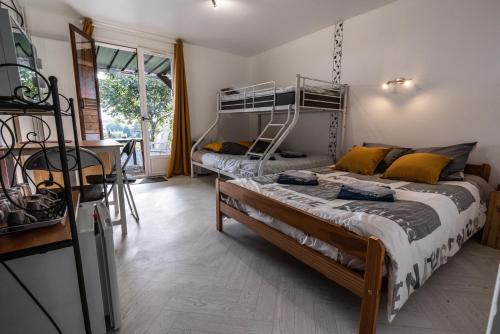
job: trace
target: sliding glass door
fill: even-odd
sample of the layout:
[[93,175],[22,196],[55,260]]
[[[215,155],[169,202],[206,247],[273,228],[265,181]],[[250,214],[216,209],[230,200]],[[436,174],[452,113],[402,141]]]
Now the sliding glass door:
[[144,164],[142,144],[142,138],[141,109],[140,105],[138,65],[137,51],[134,49],[111,45],[97,44],[96,50],[98,71],[98,77],[101,107],[101,115],[103,130],[103,135],[105,139],[113,139],[124,144],[130,140],[134,139],[137,143],[133,155],[126,168],[127,173],[134,175],[144,175],[146,171]]
[[99,88],[101,99],[102,121],[104,138],[111,138],[123,143],[132,139],[136,140],[136,146],[127,168],[128,173],[139,176],[165,175],[167,163],[170,153],[170,146],[172,114],[171,58],[167,55],[157,54],[140,49],[128,48],[114,45],[98,43],[96,48]]
[[139,54],[142,63],[142,67],[139,73],[143,73],[141,85],[143,101],[141,102],[143,121],[143,133],[147,134],[144,142],[148,149],[146,157],[149,169],[148,175],[165,175],[167,163],[170,156],[170,152],[172,133],[172,122],[173,118],[172,109],[172,65],[171,58],[167,56],[140,50]]

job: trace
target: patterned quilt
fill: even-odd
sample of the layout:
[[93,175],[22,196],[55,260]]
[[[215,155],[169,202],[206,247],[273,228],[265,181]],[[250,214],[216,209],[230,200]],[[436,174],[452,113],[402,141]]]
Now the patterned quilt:
[[[319,177],[319,186],[282,185],[276,183],[277,175],[270,175],[247,179],[239,179],[228,181],[315,215],[363,236],[376,236],[382,241],[386,249],[386,273],[388,277],[388,313],[390,322],[415,290],[421,287],[436,269],[445,263],[449,257],[457,253],[463,244],[468,239],[484,225],[486,218],[486,205],[481,203],[480,192],[476,184],[464,181],[450,181],[432,185],[383,179],[373,176],[367,176],[337,171],[327,168],[315,170]],[[362,267],[361,261],[340,252],[332,246],[309,236],[294,228],[238,202],[232,202],[253,217],[277,229],[304,244],[350,267]],[[341,186],[353,182],[363,182],[388,186],[395,190],[396,202],[351,201],[336,199]]]
[[[216,153],[204,150],[194,152],[193,160],[200,162],[207,166],[215,168],[236,175],[241,175],[240,168],[245,171],[254,175],[257,175],[258,164],[258,160],[242,160],[243,156]],[[322,166],[327,166],[332,164],[332,159],[329,155],[308,154],[307,157],[297,158],[284,158],[279,154],[274,154],[275,160],[270,160],[264,165],[263,174],[272,174],[293,169],[307,169],[316,168]]]

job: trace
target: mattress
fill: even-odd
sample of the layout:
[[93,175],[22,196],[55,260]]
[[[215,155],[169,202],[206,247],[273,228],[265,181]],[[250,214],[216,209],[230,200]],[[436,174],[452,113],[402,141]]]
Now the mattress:
[[[221,94],[221,110],[228,110],[247,109],[268,107],[273,106],[273,102],[277,106],[285,107],[295,103],[295,86],[283,88],[277,88],[274,98],[274,90],[267,90],[262,92],[258,92],[254,95],[250,92],[229,95],[225,94]],[[304,106],[325,109],[342,109],[343,98],[338,89],[334,90],[330,89],[315,87],[309,87],[302,90],[303,94],[300,94],[300,104],[304,102]]]
[[[431,185],[383,179],[376,177],[335,171],[330,168],[316,169],[319,177],[319,186],[309,186],[283,185],[276,183],[277,175],[269,175],[255,178],[237,179],[229,181],[248,189],[292,206],[341,226],[359,235],[378,237],[384,244],[387,256],[386,271],[388,278],[388,319],[392,320],[414,291],[421,287],[434,271],[458,251],[466,240],[483,227],[486,219],[486,199],[483,195],[482,185],[474,180],[441,182],[437,185]],[[235,200],[227,200],[234,206],[267,225],[276,229],[303,244],[349,267],[363,270],[363,263],[358,259],[343,253],[331,245],[309,236],[297,229]],[[351,201],[336,199],[342,183],[361,182],[388,186],[396,192],[396,202]]]
[[[242,160],[243,156],[216,153],[205,150],[201,150],[194,152],[192,157],[193,161],[200,163],[208,167],[213,168],[235,175],[241,175],[256,174],[258,167],[258,160]],[[307,154],[307,157],[297,158],[283,158],[278,153],[274,153],[275,160],[270,160],[265,163],[263,171],[263,174],[273,174],[288,170],[301,169],[308,169],[331,165],[333,164],[332,157],[327,155]],[[240,168],[244,170],[244,174],[240,174]]]

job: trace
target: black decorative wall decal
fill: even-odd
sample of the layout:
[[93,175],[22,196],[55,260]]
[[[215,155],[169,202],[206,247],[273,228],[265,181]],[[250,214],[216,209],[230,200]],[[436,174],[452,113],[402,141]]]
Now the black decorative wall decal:
[[[343,22],[341,21],[336,24],[334,38],[333,62],[332,65],[332,82],[335,84],[340,84],[341,78],[342,49],[343,39]],[[329,138],[328,150],[334,161],[337,161],[338,146],[339,128],[339,112],[330,113]]]
[[332,81],[336,84],[340,84],[341,76],[342,49],[343,39],[343,21],[336,24],[334,39],[333,63],[332,74]]
[[328,145],[329,153],[332,157],[334,162],[338,161],[337,160],[338,143],[337,142],[338,138],[339,126],[339,117],[338,112],[332,112],[331,114],[330,112],[329,134],[329,143]]

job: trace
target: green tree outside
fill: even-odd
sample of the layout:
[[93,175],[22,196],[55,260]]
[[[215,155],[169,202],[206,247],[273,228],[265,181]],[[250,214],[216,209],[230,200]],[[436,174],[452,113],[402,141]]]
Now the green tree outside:
[[[137,76],[130,74],[109,72],[105,77],[99,80],[99,88],[101,104],[102,109],[118,121],[124,123],[120,129],[130,133],[130,128],[137,128],[141,118],[139,92],[139,84]],[[159,133],[166,128],[170,130],[172,127],[173,116],[172,109],[172,100],[171,89],[163,82],[159,79],[153,76],[146,76],[145,80],[147,100],[147,109],[149,114],[150,132],[150,138],[151,144],[155,142]],[[171,142],[172,131],[168,131],[168,146]]]

